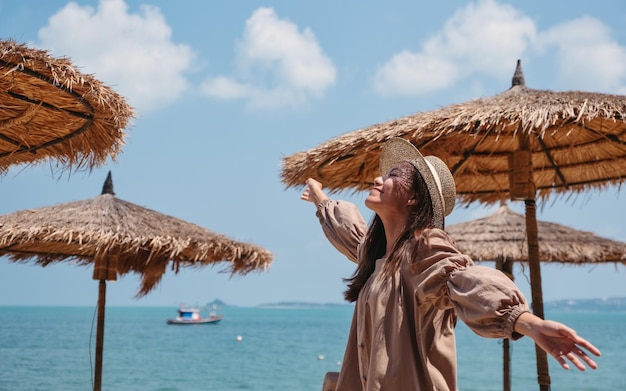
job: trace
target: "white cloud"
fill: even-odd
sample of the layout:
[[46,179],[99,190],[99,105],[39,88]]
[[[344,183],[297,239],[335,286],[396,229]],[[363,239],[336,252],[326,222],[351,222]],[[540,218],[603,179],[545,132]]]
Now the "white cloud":
[[415,52],[404,50],[394,55],[378,69],[373,81],[373,88],[382,95],[422,95],[447,88],[463,80],[480,75],[500,77],[510,76],[516,59],[532,55],[545,55],[550,63],[556,64],[556,81],[562,91],[575,89],[620,94],[626,94],[626,47],[622,46],[612,37],[609,28],[599,20],[589,17],[583,17],[565,22],[543,31],[537,31],[534,21],[510,5],[500,4],[493,0],[482,0],[468,5],[455,13],[438,32],[423,43],[419,51]]
[[611,93],[624,93],[626,89],[625,85],[626,77],[626,48],[618,44],[611,36],[610,30],[599,20],[589,17],[583,17],[560,24],[541,33],[538,40],[538,48],[544,51],[556,49],[556,60],[558,71],[557,77],[561,85],[565,88],[571,90],[575,89]]
[[461,79],[478,73],[496,75],[509,75],[516,61],[535,39],[536,29],[533,21],[509,5],[502,5],[490,0],[470,4],[456,12],[433,37],[424,42],[420,51],[414,54],[406,50],[395,55],[378,69],[373,82],[375,90],[384,95],[421,95],[437,90],[449,87]]
[[245,84],[240,83],[235,80],[220,76],[204,81],[203,88],[206,93],[215,98],[223,100],[231,100],[243,98],[255,93],[251,87]]
[[379,69],[374,80],[374,88],[380,93],[384,95],[406,95],[423,94],[449,87],[457,78],[458,69],[453,63],[444,59],[435,56],[429,57],[422,53],[412,53],[408,51],[403,51],[394,56],[381,67]]
[[297,25],[287,20],[278,18],[274,10],[269,8],[258,8],[247,21],[242,38],[236,48],[236,67],[232,76],[208,77],[202,85],[203,92],[213,98],[225,100],[244,99],[253,108],[276,108],[286,106],[296,106],[305,102],[311,98],[319,98],[336,81],[336,71],[332,62],[322,51],[312,31],[307,27],[300,33]]
[[71,2],[51,17],[47,26],[40,29],[39,34],[40,44],[56,55],[66,55],[84,72],[94,74],[99,79],[125,97],[138,111],[155,109],[177,99],[189,86],[183,74],[189,67],[195,55],[188,46],[173,43],[171,39],[171,30],[158,8],[142,4],[139,13],[129,13],[126,3],[122,0],[100,0],[97,9]]

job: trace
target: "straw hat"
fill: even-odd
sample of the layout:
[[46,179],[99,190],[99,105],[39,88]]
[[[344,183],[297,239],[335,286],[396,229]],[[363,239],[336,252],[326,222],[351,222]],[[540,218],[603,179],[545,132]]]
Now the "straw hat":
[[444,217],[450,214],[454,207],[456,195],[456,186],[452,175],[446,164],[440,159],[434,156],[428,156],[424,157],[414,145],[405,139],[399,138],[390,138],[382,147],[379,166],[381,175],[385,174],[393,167],[401,162],[409,162],[416,168],[426,183],[429,192],[433,207],[433,222],[436,228],[444,228]]

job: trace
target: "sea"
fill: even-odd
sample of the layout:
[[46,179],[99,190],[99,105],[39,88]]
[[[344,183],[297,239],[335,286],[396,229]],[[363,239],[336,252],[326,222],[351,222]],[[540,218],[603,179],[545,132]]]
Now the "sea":
[[[188,391],[192,390],[321,391],[325,373],[340,370],[353,307],[349,305],[307,307],[226,307],[217,309],[224,318],[219,324],[184,326],[168,325],[165,320],[175,317],[177,308],[165,307],[106,307],[103,355],[102,390],[125,390]],[[96,334],[96,309],[91,307],[34,307],[0,306],[0,390],[5,391],[84,391],[93,389]],[[623,332],[626,327],[626,312],[546,312],[547,318],[563,322],[577,330],[580,335],[594,343],[604,354],[596,360],[600,369],[580,372],[576,369],[564,370],[549,356],[552,390],[626,390],[626,339]],[[502,340],[478,337],[460,321],[456,330],[458,357],[458,381],[460,390],[494,391],[503,389]],[[511,390],[539,390],[537,383],[534,345],[529,338],[511,342]]]

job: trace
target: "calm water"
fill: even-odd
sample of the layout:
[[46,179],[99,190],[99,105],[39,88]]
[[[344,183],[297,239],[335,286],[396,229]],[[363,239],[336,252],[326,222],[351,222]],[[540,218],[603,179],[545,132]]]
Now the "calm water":
[[[103,390],[259,390],[320,390],[325,373],[339,369],[352,312],[352,307],[296,309],[223,308],[224,321],[216,325],[186,326],[169,326],[164,321],[176,315],[176,308],[143,308],[115,307],[107,308],[105,326]],[[95,345],[95,308],[79,307],[0,307],[0,390],[90,390],[92,386]],[[626,372],[626,341],[623,337],[623,329],[626,325],[626,313],[547,313],[548,317],[571,325],[603,351],[603,356],[597,360],[601,368],[595,372],[562,371],[550,357],[552,390],[625,390],[623,377]],[[460,390],[502,390],[502,348],[499,340],[489,340],[477,337],[460,322],[457,331]],[[512,390],[537,390],[533,343],[525,338],[512,344]]]

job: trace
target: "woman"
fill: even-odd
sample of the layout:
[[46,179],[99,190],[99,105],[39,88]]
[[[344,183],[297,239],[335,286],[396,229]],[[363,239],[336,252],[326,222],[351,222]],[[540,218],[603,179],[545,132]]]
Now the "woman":
[[595,370],[598,366],[581,348],[599,357],[600,351],[570,328],[560,323],[539,318],[529,312],[526,300],[514,283],[501,272],[491,268],[474,265],[469,257],[460,253],[453,241],[444,231],[444,217],[451,213],[456,195],[454,180],[445,163],[433,156],[423,157],[411,143],[403,139],[393,138],[383,146],[380,161],[381,177],[377,177],[364,204],[376,214],[368,228],[355,205],[342,201],[332,201],[325,193],[320,182],[310,178],[301,199],[315,203],[324,234],[337,249],[358,265],[345,294],[347,300],[356,303],[342,368],[338,379],[337,390],[457,390],[456,355],[454,328],[458,317],[476,333],[484,337],[518,339],[525,335],[557,360],[564,369],[569,369],[568,361],[581,370],[586,370],[583,362]]

